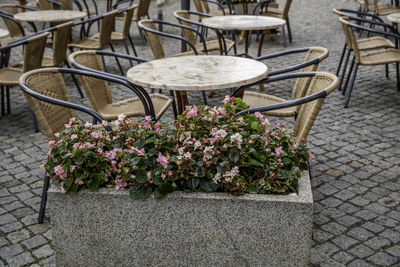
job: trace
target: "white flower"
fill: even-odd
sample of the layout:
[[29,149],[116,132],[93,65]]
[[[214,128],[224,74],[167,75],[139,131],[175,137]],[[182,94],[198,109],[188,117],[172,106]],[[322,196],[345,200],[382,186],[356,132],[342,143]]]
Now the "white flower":
[[221,174],[219,173],[217,173],[212,180],[213,180],[214,183],[218,183],[219,182],[221,178]]
[[71,134],[71,139],[73,140],[79,137],[75,134],[73,134],[72,136]]
[[85,128],[89,128],[93,126],[92,123],[88,122],[85,123]]
[[236,133],[230,137],[231,144],[232,143],[236,142],[239,146],[240,146],[242,142],[242,135],[241,137],[240,133]]
[[184,154],[184,148],[182,147],[178,149],[179,154],[182,155]]
[[208,153],[213,151],[214,147],[215,146],[208,146],[204,148],[204,154],[208,154]]
[[196,141],[194,144],[195,148],[195,150],[199,148],[200,146],[201,148],[201,144],[202,145],[200,141]]
[[185,158],[186,159],[191,159],[191,153],[189,152],[187,152],[184,154]]

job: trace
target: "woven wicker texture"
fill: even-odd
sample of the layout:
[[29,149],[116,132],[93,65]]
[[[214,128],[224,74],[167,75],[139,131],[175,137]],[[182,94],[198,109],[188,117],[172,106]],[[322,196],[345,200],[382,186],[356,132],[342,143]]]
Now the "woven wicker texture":
[[364,10],[366,11],[373,12],[378,15],[382,16],[383,15],[388,15],[394,13],[400,12],[400,8],[394,7],[393,5],[389,4],[380,4],[376,3],[378,2],[377,0],[373,0],[370,4],[368,0],[364,0]]
[[154,23],[150,20],[140,20],[138,24],[141,29],[142,29],[148,43],[155,59],[158,59],[165,58],[165,54],[163,46],[159,35],[153,33],[145,30],[143,26],[154,30],[158,30],[157,29]]
[[193,0],[195,7],[197,12],[209,14],[213,16],[223,16],[225,11],[225,15],[229,15],[230,13],[230,12],[229,8],[224,9],[224,11],[223,11],[220,9],[216,10],[211,12],[208,2],[200,0]]
[[292,2],[292,0],[286,0],[283,9],[272,8],[268,6],[267,5],[266,10],[263,10],[262,15],[266,16],[270,16],[280,18],[286,20],[287,20],[289,12],[290,7]]
[[354,30],[349,24],[348,18],[344,17],[339,17],[339,20],[342,24],[344,32],[348,34],[344,36],[346,37],[350,43],[354,53],[355,59],[355,63],[363,65],[373,65],[388,64],[393,63],[400,62],[400,51],[396,49],[392,48],[387,49],[383,49],[361,54],[361,50],[359,47],[359,43],[357,40],[356,35]]
[[100,19],[100,28],[99,32],[98,39],[94,37],[84,38],[76,42],[70,43],[68,46],[72,48],[77,48],[90,50],[97,49],[106,49],[111,41],[111,35],[114,25],[114,20],[116,15],[118,11],[116,9],[115,11],[109,12],[105,14],[104,13],[104,17]]
[[[246,91],[243,96],[243,101],[247,103],[250,107],[254,107],[278,103],[286,102],[288,100],[274,96],[256,92],[248,92]],[[323,60],[329,56],[329,52],[326,48],[320,47],[311,47],[307,52],[303,61],[306,62],[314,59],[318,59],[318,63],[305,67],[299,70],[301,72],[313,72],[317,70],[319,63]],[[310,84],[312,77],[305,77],[301,78],[297,78],[293,87],[292,92],[292,99],[304,97]],[[288,117],[295,116],[299,112],[300,106],[276,110],[265,112],[266,115],[282,117]]]
[[[189,40],[192,44],[195,44],[196,50],[200,53],[204,53],[204,48],[202,43],[197,44],[197,38],[196,34],[192,31],[186,29],[182,29],[182,33],[185,38]],[[180,20],[179,17],[182,17],[186,19],[191,20],[190,14],[185,10],[180,10],[173,13],[179,23],[190,27],[194,27],[195,26],[191,23],[184,21]],[[208,52],[213,51],[220,51],[221,56],[222,55],[224,50],[220,49],[220,44],[218,40],[211,40],[206,42],[206,48]],[[226,47],[227,47],[227,51],[231,50],[234,46],[235,43],[231,40],[229,39],[225,39]],[[187,51],[191,50],[190,46],[187,45]]]
[[38,35],[28,39],[24,46],[24,60],[23,69],[14,68],[12,67],[8,67],[0,69],[0,84],[9,86],[18,85],[19,83],[19,77],[25,72],[35,69],[40,68],[43,56],[46,41],[49,33],[44,33],[39,35]]
[[[131,98],[118,102],[113,103],[109,84],[104,80],[99,79],[87,76],[79,76],[78,77],[92,105],[93,109],[99,113],[105,120],[113,120],[117,119],[119,114],[125,114],[130,117],[143,116],[145,115],[144,108],[141,101],[138,97]],[[88,68],[104,72],[103,65],[102,67],[100,56],[96,55],[95,51],[85,51],[83,52],[76,52],[70,55],[70,59]],[[153,103],[156,117],[157,119],[161,117],[169,106],[172,104],[172,100],[164,95],[158,94],[151,94],[150,97]]]
[[46,0],[38,0],[38,4],[41,9],[44,10],[52,10],[53,8],[53,4],[50,2]]
[[383,48],[395,48],[395,45],[389,40],[385,38],[377,36],[374,37],[366,38],[358,40],[357,41],[359,50],[362,51],[374,49]]
[[[8,30],[11,37],[14,37],[12,38],[8,38],[15,40],[15,39],[23,36],[24,35],[19,26],[13,21],[6,18],[2,17],[5,24]],[[14,14],[18,13],[18,8],[13,5],[9,5],[3,4],[5,5],[0,5],[0,9],[9,13]],[[6,44],[6,42],[2,43],[2,46],[5,45],[11,41],[7,42]],[[16,21],[21,25],[22,26],[21,22],[20,21]]]
[[42,63],[42,67],[62,67],[65,63],[67,55],[66,55],[68,44],[70,37],[71,28],[73,24],[72,20],[71,22],[64,23],[57,26],[55,31],[53,31],[53,45],[52,47],[53,53],[52,57],[44,57]]
[[[53,139],[55,133],[59,132],[65,129],[64,124],[68,123],[69,119],[76,116],[74,110],[51,104],[47,102],[41,101],[29,95],[25,94],[26,98],[38,121],[43,128],[46,135],[49,139]],[[46,96],[70,102],[70,98],[62,75],[53,69],[41,69],[34,72],[23,81],[30,89]]]
[[[132,17],[132,21],[139,21],[142,17],[146,16],[149,17],[148,12],[150,6],[151,0],[139,0],[137,4],[132,5],[133,9],[134,7],[134,12]],[[119,14],[116,18],[118,20],[124,20],[124,16],[123,14]]]
[[[300,106],[300,109],[294,126],[293,133],[295,137],[298,142],[303,138],[307,137],[320,110],[326,98],[321,98],[310,102],[306,103]],[[317,72],[315,76],[312,80],[308,89],[306,95],[311,95],[319,92],[323,90],[329,95],[331,93],[338,87],[339,81],[338,77],[332,74],[323,72]]]

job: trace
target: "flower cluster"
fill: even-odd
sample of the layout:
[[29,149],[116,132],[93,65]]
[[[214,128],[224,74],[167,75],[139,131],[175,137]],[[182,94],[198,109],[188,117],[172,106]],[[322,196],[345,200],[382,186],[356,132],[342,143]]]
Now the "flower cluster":
[[307,161],[312,157],[309,150],[305,146],[305,140],[296,144],[293,138],[287,134],[283,124],[274,125],[263,115],[259,113],[234,116],[237,112],[246,109],[247,105],[239,99],[225,97],[223,107],[189,106],[174,122],[166,123],[154,122],[148,117],[138,122],[134,122],[122,115],[113,124],[112,131],[105,121],[101,127],[88,124],[82,125],[78,120],[72,119],[66,126],[66,130],[49,143],[48,161],[45,167],[53,182],[60,184],[62,192],[76,192],[81,188],[88,188],[92,189],[104,186],[113,187],[118,190],[129,190],[132,196],[142,199],[153,194],[158,199],[175,190],[217,192],[229,192],[235,194],[252,193],[275,194],[286,194],[297,191],[297,183],[303,171],[307,170]]

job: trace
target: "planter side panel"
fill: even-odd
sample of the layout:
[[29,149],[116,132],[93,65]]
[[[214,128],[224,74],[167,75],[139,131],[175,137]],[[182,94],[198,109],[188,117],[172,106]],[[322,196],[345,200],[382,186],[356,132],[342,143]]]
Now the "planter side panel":
[[108,190],[101,190],[96,192],[84,191],[74,195],[63,195],[51,189],[49,193],[49,201],[57,266],[113,266],[117,265],[132,266],[302,266],[308,265],[311,247],[312,219],[312,198],[306,197],[279,197],[268,201],[258,196],[247,198],[227,196],[227,194],[175,193],[160,201],[152,199],[134,200],[126,193],[118,193]]

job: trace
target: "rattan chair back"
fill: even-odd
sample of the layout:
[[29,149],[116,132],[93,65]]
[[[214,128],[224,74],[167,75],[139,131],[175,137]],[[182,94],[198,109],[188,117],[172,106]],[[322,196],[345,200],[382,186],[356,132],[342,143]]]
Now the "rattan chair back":
[[[100,110],[106,105],[112,103],[112,97],[108,82],[105,80],[99,79],[92,77],[79,75],[78,78],[84,89],[91,103],[94,110]],[[96,51],[90,50],[75,52],[70,55],[71,61],[75,61],[75,62],[88,68],[103,72],[104,70],[101,60],[100,56],[96,54]]]
[[285,4],[283,8],[282,17],[285,20],[287,20],[290,8],[292,1],[293,0],[286,0]]
[[[185,19],[189,20],[191,19],[190,15],[187,10],[180,10],[178,11],[174,11],[173,13],[174,15],[177,19],[180,24],[185,25],[191,27],[193,27],[193,24],[186,21],[180,20],[179,17],[185,18]],[[197,43],[196,39],[196,34],[192,31],[186,29],[182,29],[182,32],[183,36],[193,44],[196,45]],[[188,51],[190,48],[188,45],[187,47]]]
[[349,26],[349,22],[348,18],[344,17],[339,17],[339,21],[341,22],[345,36],[346,41],[346,45],[353,51],[356,63],[360,63],[360,51],[358,45],[356,36],[353,28]]
[[70,39],[71,28],[73,24],[72,20],[71,22],[67,22],[62,24],[57,25],[55,30],[53,32],[53,65],[55,66],[62,67],[65,63],[67,59],[67,51],[68,43]]
[[[76,116],[73,109],[69,109],[46,102],[33,97],[25,93],[24,94],[39,123],[42,127],[46,135],[50,139],[54,139],[54,134],[59,132],[65,129],[65,124],[68,123],[69,119]],[[48,68],[31,71],[28,75],[21,76],[20,82],[26,84],[29,88],[38,93],[49,97],[65,101],[70,103],[70,98],[62,74],[58,72],[56,68]]]
[[[303,138],[307,137],[322,106],[326,98],[320,98],[315,100],[301,105],[299,111],[295,124],[293,131],[294,136],[298,142]],[[339,80],[337,76],[330,73],[324,72],[316,72],[316,76],[312,77],[310,85],[307,91],[305,96],[311,95],[320,92],[324,90],[328,96],[332,92],[337,88],[339,84]]]
[[138,0],[137,8],[136,8],[134,13],[133,20],[138,20],[142,17],[146,16],[149,17],[148,12],[151,0]]
[[[315,64],[310,65],[303,68],[298,71],[303,72],[313,72],[317,70],[319,63],[328,57],[329,53],[328,49],[321,47],[311,47],[307,52],[304,59],[304,63],[310,61],[314,59],[318,59]],[[300,78],[297,78],[294,86],[292,92],[292,99],[295,99],[303,97],[306,93],[311,81],[311,77],[304,77]]]
[[24,46],[24,57],[23,72],[25,72],[36,69],[40,68],[41,66],[42,61],[46,43],[48,35],[50,33],[47,32],[40,34],[28,39],[26,44]]
[[20,21],[14,19],[4,14],[0,13],[0,17],[2,17],[3,21],[7,28],[9,32],[10,37],[15,38],[25,36],[25,32],[23,27]]
[[104,17],[100,20],[99,41],[99,45],[101,49],[108,47],[108,46],[111,41],[111,36],[114,26],[115,17],[119,11],[115,10],[104,14]]
[[163,46],[161,40],[160,36],[152,32],[147,31],[146,28],[149,28],[154,30],[157,31],[156,25],[150,20],[142,20],[138,22],[138,26],[142,29],[148,43],[155,59],[158,59],[165,58],[165,54]]
[[53,10],[53,4],[47,0],[38,0],[39,7],[43,10]]
[[128,39],[129,34],[133,16],[134,15],[134,11],[136,8],[136,6],[134,5],[130,7],[123,13],[124,17],[122,29],[122,33],[123,39]]
[[73,8],[72,1],[70,0],[56,0],[61,4],[62,4],[65,10],[72,10]]
[[197,12],[206,13],[210,13],[210,10],[207,2],[204,2],[200,0],[193,0],[195,7]]

